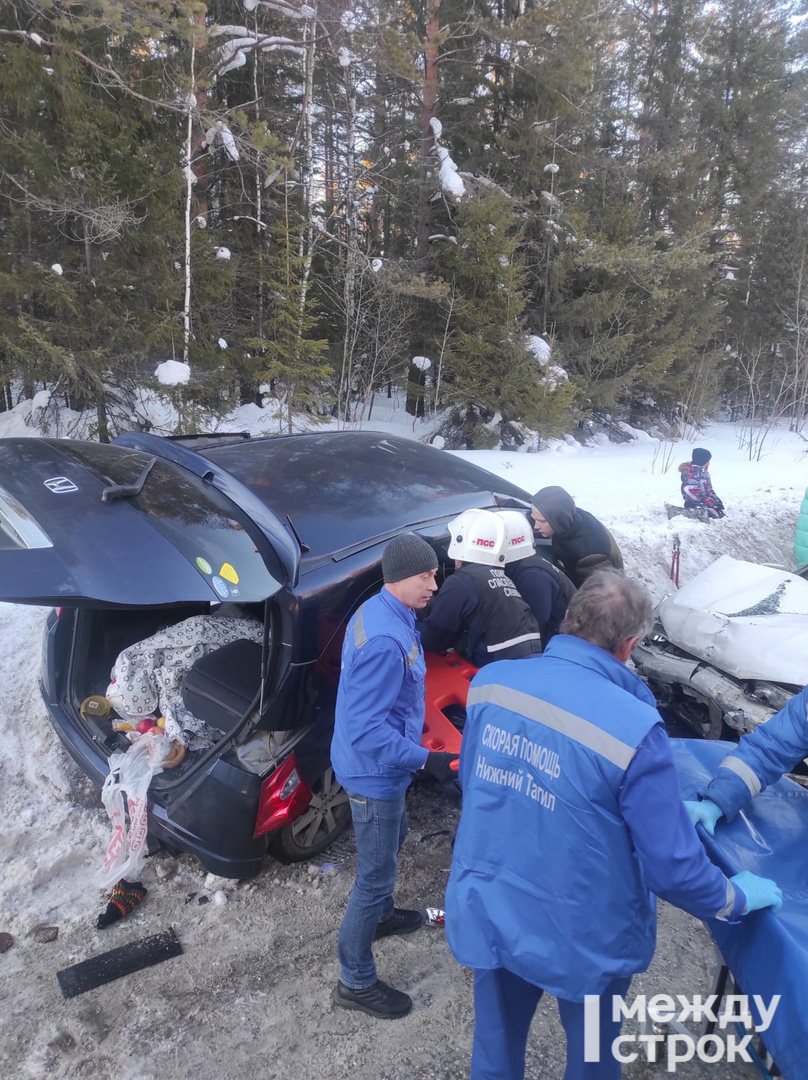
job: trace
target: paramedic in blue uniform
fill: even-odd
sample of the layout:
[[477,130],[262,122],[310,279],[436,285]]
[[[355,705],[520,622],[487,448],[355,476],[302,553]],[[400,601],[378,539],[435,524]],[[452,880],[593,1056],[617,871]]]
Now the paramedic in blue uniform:
[[[748,911],[782,903],[776,884],[744,871],[729,881],[707,858],[681,799],[667,735],[649,689],[626,665],[634,645],[650,624],[651,602],[639,583],[610,568],[591,575],[570,602],[562,628],[541,657],[487,665],[472,680],[460,759],[463,805],[446,897],[446,932],[456,960],[474,970],[475,1027],[471,1063],[471,1080],[521,1080],[524,1076],[526,1039],[535,1008],[545,990],[556,996],[567,1039],[566,1080],[611,1080],[620,1076],[620,1063],[610,1051],[621,1025],[613,1020],[611,995],[625,996],[633,974],[647,969],[655,947],[655,894],[699,917],[736,921]],[[599,1050],[592,1052],[592,1020],[599,1019]]]
[[338,935],[339,980],[332,994],[336,1004],[388,1019],[403,1016],[411,1009],[411,997],[378,979],[372,951],[373,939],[417,930],[423,920],[419,911],[394,908],[393,893],[396,880],[398,851],[408,831],[404,795],[416,771],[423,768],[441,780],[450,778],[449,764],[457,755],[428,751],[421,744],[425,710],[425,659],[415,627],[414,610],[425,606],[436,589],[435,574],[438,562],[433,548],[422,538],[410,532],[397,537],[384,549],[382,564],[384,588],[360,607],[348,625],[344,641],[331,753],[335,775],[349,795],[358,855],[358,870]]
[[808,686],[792,698],[784,708],[749,734],[741,738],[736,749],[721,762],[716,776],[701,794],[702,801],[688,801],[686,805],[694,824],[701,823],[710,835],[714,835],[715,825],[722,817],[728,821],[756,795],[795,767],[808,753]]

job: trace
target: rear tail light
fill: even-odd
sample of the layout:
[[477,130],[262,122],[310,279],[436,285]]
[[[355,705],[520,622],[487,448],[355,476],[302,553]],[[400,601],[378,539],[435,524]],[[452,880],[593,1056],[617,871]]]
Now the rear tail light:
[[253,836],[256,838],[293,821],[301,815],[311,801],[312,794],[300,776],[293,752],[278,769],[263,781],[260,796],[255,828]]

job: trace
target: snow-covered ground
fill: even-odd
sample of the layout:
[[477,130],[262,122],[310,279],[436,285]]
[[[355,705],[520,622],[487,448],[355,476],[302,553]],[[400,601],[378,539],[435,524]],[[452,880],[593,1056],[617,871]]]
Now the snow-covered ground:
[[[382,942],[378,950],[381,975],[414,995],[415,1009],[408,1019],[390,1025],[332,1009],[329,994],[335,976],[335,933],[351,881],[353,849],[348,837],[319,866],[271,867],[254,882],[227,886],[227,903],[198,904],[199,895],[212,896],[222,883],[209,882],[193,859],[152,858],[145,876],[150,893],[139,911],[103,933],[93,929],[98,895],[92,881],[108,837],[97,793],[72,765],[47,720],[37,687],[43,610],[1,604],[0,621],[0,930],[13,934],[14,944],[0,958],[0,1058],[4,1080],[54,1076],[79,1080],[173,1080],[242,1077],[342,1080],[446,1080],[464,1075],[470,1044],[471,1002],[468,975],[453,963],[439,930]],[[792,547],[797,510],[808,481],[808,441],[781,428],[768,434],[759,460],[750,461],[732,424],[711,425],[685,444],[663,443],[642,435],[632,444],[582,446],[562,441],[539,453],[465,452],[461,455],[532,492],[545,485],[560,484],[614,531],[627,566],[659,598],[672,587],[669,574],[674,534],[681,539],[681,580],[690,579],[723,553],[793,567]],[[431,788],[421,787],[411,794],[412,833],[401,859],[400,898],[409,905],[441,905],[457,809],[446,805]],[[56,970],[105,950],[158,932],[174,924],[185,949],[184,956],[65,1002],[56,983]],[[711,960],[707,934],[690,918],[665,908],[656,966],[635,984],[652,992],[704,993]],[[677,466],[696,444],[711,449],[713,485],[728,507],[726,519],[708,524],[666,516],[664,502],[680,503]],[[528,1078],[560,1076],[563,1040],[551,1005],[543,1004],[531,1044]],[[423,438],[430,428],[377,399],[370,428]],[[708,1076],[713,1080],[754,1075],[740,1067],[689,1064],[677,1070],[684,1079]],[[274,434],[260,410],[240,410],[227,428]],[[37,434],[20,411],[0,416],[0,435]],[[59,927],[58,939],[43,945],[29,935],[40,924]],[[663,1074],[665,1066],[626,1067],[626,1078]]]
[[[694,576],[724,553],[757,561],[773,561],[793,569],[793,544],[796,515],[808,482],[808,441],[783,429],[769,435],[759,461],[749,461],[746,451],[738,448],[738,428],[729,424],[713,424],[688,443],[669,444],[643,437],[631,444],[605,445],[588,448],[561,443],[557,448],[533,455],[481,451],[462,455],[534,492],[544,485],[557,484],[567,489],[580,507],[594,513],[613,531],[624,555],[627,571],[641,579],[657,597],[670,587],[669,576],[673,536],[680,536],[682,581]],[[704,446],[713,453],[710,470],[713,485],[728,509],[726,518],[706,525],[681,517],[667,518],[665,502],[681,506],[678,464],[688,459],[693,446]]]

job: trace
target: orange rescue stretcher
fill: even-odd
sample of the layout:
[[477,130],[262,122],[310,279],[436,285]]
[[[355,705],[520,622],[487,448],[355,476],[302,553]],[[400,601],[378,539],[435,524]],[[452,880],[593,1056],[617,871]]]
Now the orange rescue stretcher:
[[[459,754],[463,735],[445,712],[453,707],[465,708],[470,682],[478,669],[455,653],[443,655],[428,653],[426,657],[426,685],[425,718],[421,744],[430,751],[439,751]],[[452,762],[451,767],[457,771],[457,762]]]

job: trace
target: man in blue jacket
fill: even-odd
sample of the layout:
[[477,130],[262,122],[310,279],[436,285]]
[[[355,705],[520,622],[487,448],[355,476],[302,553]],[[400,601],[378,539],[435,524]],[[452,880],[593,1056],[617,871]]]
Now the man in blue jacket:
[[716,823],[723,817],[728,821],[757,794],[776,781],[808,754],[808,687],[806,687],[772,718],[741,739],[736,750],[721,762],[716,776],[702,794],[702,801],[689,801],[685,804],[694,824],[702,824],[710,835],[714,835]]
[[456,755],[427,751],[421,744],[425,710],[425,660],[415,627],[414,610],[426,606],[436,588],[435,577],[438,561],[432,546],[412,532],[395,538],[386,548],[382,557],[383,589],[359,608],[348,625],[344,641],[331,758],[336,776],[349,795],[358,855],[358,870],[338,935],[339,980],[332,995],[337,1004],[383,1018],[403,1017],[413,1005],[409,996],[378,979],[371,947],[374,938],[415,931],[423,919],[418,911],[394,908],[393,895],[397,871],[397,853],[408,831],[404,795],[416,771],[423,768],[440,779],[449,779],[449,764]]
[[[567,1038],[566,1080],[617,1080],[621,1065],[611,1052],[621,1024],[613,1019],[612,995],[625,996],[633,974],[647,969],[655,947],[655,894],[697,916],[736,921],[748,911],[782,902],[775,884],[744,871],[729,881],[707,858],[681,799],[667,735],[648,688],[625,666],[633,647],[650,623],[651,603],[642,586],[613,570],[601,570],[588,579],[570,602],[561,630],[541,657],[492,664],[481,670],[471,684],[460,760],[463,806],[446,898],[446,934],[457,961],[474,969],[475,1025],[471,1066],[471,1080],[523,1080],[527,1031],[544,990],[556,995]],[[585,997],[590,1018],[593,998],[599,1019],[599,1049],[595,1055],[584,1040]]]

